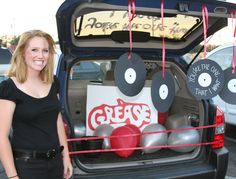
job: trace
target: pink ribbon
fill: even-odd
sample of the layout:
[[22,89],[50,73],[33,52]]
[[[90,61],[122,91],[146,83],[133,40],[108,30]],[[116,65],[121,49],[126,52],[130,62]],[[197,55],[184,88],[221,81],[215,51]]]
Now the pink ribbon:
[[165,31],[164,26],[164,0],[161,0],[161,12],[162,26],[162,33],[163,31],[162,36],[162,78],[164,79],[165,62],[165,53],[166,55],[165,46],[165,38],[164,29]]
[[130,47],[130,51],[128,55],[128,59],[131,59],[132,45],[132,23],[131,23],[134,17],[135,13],[135,4],[134,0],[129,0],[128,3],[128,9],[129,25],[129,35]]
[[207,37],[208,23],[208,11],[206,5],[203,4],[202,7],[202,11],[203,23],[204,37],[204,60],[206,57],[207,50],[206,46],[207,48],[206,44],[207,46],[207,40],[206,42]]
[[233,40],[233,50],[232,65],[232,74],[236,73],[235,72],[236,58],[235,50],[234,41],[236,39],[234,39],[236,36],[236,26],[235,22],[236,16],[236,10],[232,10],[230,15],[231,15],[232,22],[233,36],[234,37]]

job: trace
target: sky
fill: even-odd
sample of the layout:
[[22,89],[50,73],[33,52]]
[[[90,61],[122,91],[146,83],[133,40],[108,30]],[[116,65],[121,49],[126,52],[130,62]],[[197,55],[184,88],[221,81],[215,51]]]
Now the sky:
[[57,10],[64,1],[65,0],[11,0],[0,0],[0,36],[5,35],[19,35],[25,31],[33,29],[40,29],[45,31],[51,34],[55,40],[57,38],[57,34],[56,17],[55,17]]
[[[0,0],[0,36],[5,35],[14,35],[18,36],[25,31],[32,29],[39,29],[47,32],[51,34],[55,40],[58,40],[57,31],[56,20],[55,16],[58,8],[64,1],[64,0],[24,0]],[[209,43],[218,45],[224,43],[231,41],[233,35],[232,29],[233,29],[231,24],[229,24],[229,27],[223,29],[216,33],[213,37]],[[235,3],[236,3],[236,0],[227,0]]]

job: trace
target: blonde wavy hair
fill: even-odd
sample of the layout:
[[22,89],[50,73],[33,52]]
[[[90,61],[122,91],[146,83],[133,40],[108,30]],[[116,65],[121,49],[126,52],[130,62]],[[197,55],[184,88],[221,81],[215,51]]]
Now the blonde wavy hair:
[[34,37],[42,37],[46,39],[49,45],[49,57],[47,65],[44,68],[40,73],[40,77],[43,82],[48,83],[52,83],[54,78],[53,70],[54,64],[55,44],[53,38],[47,33],[40,30],[29,30],[31,31],[24,32],[20,37],[20,39],[11,59],[11,65],[7,75],[9,77],[16,77],[16,78],[18,82],[23,83],[27,80],[27,65],[26,65],[24,57],[25,51],[28,45],[30,40]]

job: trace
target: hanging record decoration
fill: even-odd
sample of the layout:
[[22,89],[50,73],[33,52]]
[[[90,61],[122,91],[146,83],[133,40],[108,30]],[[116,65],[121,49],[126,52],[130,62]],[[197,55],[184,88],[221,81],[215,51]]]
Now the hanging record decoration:
[[203,59],[205,60],[200,60],[195,63],[191,65],[187,73],[187,85],[188,89],[193,96],[197,99],[199,100],[204,99],[209,99],[219,94],[223,87],[224,79],[224,75],[223,71],[219,65],[215,62],[211,60],[207,59]]
[[175,87],[174,80],[171,74],[165,70],[164,73],[164,79],[162,76],[162,71],[157,72],[153,77],[152,79],[151,92],[151,96],[153,105],[154,105],[158,112],[164,112],[168,111],[173,101],[175,94]]
[[223,100],[228,103],[231,104],[232,104],[236,105],[236,73],[232,73],[232,67],[230,67],[224,70],[224,77],[225,81],[224,82],[224,86],[220,93],[219,94],[219,95],[222,99]]
[[120,56],[117,62],[114,70],[114,74],[115,82],[117,86],[122,93],[127,96],[134,96],[138,94],[143,88],[145,82],[146,76],[146,68],[144,63],[141,57],[135,53],[132,52],[130,55],[130,58],[128,58],[129,53],[126,53]]

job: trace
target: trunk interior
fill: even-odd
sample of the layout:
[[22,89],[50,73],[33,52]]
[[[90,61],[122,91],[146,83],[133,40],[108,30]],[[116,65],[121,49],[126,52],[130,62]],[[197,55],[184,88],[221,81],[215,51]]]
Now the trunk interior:
[[[86,112],[87,100],[87,89],[88,85],[111,86],[115,86],[114,75],[115,59],[109,59],[111,60],[93,61],[79,61],[72,66],[70,73],[70,77],[68,80],[68,92],[67,96],[68,100],[68,115],[74,127],[74,138],[80,138],[86,136],[86,122],[87,116]],[[162,164],[172,162],[176,162],[184,160],[190,160],[198,157],[200,153],[202,146],[200,147],[196,147],[192,150],[187,152],[181,152],[175,151],[170,148],[162,148],[155,152],[149,153],[145,153],[141,150],[135,150],[133,154],[126,158],[119,157],[113,152],[102,152],[86,154],[76,154],[76,157],[80,164],[89,169],[112,168],[128,166],[137,166],[149,164]],[[186,86],[186,75],[180,67],[174,61],[166,61],[165,69],[169,71],[173,76],[175,83],[175,95],[174,100],[168,112],[168,116],[164,125],[168,129],[167,123],[170,125],[178,123],[195,127],[204,125],[204,107],[202,102],[194,99],[189,93]],[[147,72],[145,87],[150,88],[152,83],[152,76],[158,71],[162,70],[162,62],[160,61],[145,59],[144,61]],[[84,150],[81,141],[74,141],[74,151],[80,151]],[[199,143],[203,140],[203,129],[196,130],[199,134]],[[167,132],[169,137],[170,132]]]

